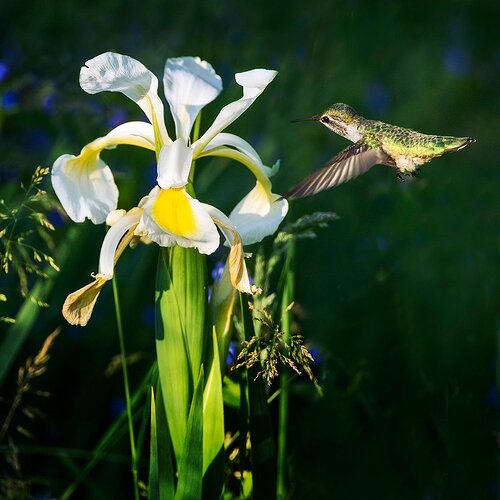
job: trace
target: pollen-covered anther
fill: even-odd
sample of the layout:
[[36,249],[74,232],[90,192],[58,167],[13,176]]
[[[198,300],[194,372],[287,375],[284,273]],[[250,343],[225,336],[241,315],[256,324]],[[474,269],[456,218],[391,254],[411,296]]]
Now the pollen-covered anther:
[[110,212],[107,216],[105,221],[107,226],[111,226],[113,225],[119,220],[127,213],[126,210],[122,209],[115,209]]

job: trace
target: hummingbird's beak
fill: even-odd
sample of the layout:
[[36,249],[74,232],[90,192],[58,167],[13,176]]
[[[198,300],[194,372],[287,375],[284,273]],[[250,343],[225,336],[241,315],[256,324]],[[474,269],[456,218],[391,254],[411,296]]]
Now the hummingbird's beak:
[[321,117],[319,116],[321,115],[313,115],[315,116],[307,117],[308,118],[295,119],[291,120],[292,123],[304,121],[319,121]]

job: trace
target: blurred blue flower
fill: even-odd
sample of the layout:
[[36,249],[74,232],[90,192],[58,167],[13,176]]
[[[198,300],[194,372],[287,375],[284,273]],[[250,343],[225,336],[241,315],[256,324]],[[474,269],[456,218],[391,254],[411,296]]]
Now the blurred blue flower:
[[24,147],[30,150],[35,150],[39,152],[48,152],[51,146],[52,142],[51,137],[44,130],[38,129],[32,129],[26,131],[23,135],[21,141]]
[[57,497],[53,495],[51,491],[49,490],[45,490],[39,493],[34,493],[30,490],[30,497],[34,500],[56,500]]
[[365,90],[364,101],[370,112],[375,116],[383,116],[387,114],[390,108],[391,102],[391,97],[389,89],[384,84],[375,82],[370,84]]
[[224,267],[224,263],[217,261],[215,265],[211,272],[211,276],[215,283],[218,283],[221,279]]
[[7,168],[1,165],[0,166],[0,183],[15,181],[19,179],[19,174],[15,170]]
[[312,363],[313,365],[317,365],[322,363],[324,359],[323,355],[319,347],[314,345],[310,346],[308,346],[308,350],[314,360]]
[[2,95],[1,104],[2,108],[7,111],[14,109],[18,104],[19,102],[19,96],[17,92],[13,90],[8,90]]
[[125,399],[121,396],[117,396],[110,401],[108,405],[108,413],[113,419],[116,418],[124,411],[125,407]]
[[152,328],[155,326],[155,305],[153,304],[149,304],[144,308],[143,315],[143,321],[146,326]]
[[500,410],[500,392],[496,386],[492,386],[488,391],[486,395],[486,402],[488,407],[495,410]]
[[226,364],[229,365],[233,364],[236,360],[237,356],[237,350],[235,342],[231,341],[230,341],[227,359],[226,360]]
[[10,73],[10,69],[8,65],[4,61],[0,61],[0,83],[7,79]]
[[50,113],[54,110],[55,100],[56,102],[56,97],[54,93],[49,93],[45,95],[44,95],[42,99],[41,104],[42,108],[45,112]]
[[57,229],[63,227],[66,222],[60,210],[56,209],[52,209],[47,212],[47,217],[50,223]]
[[462,47],[456,46],[452,46],[445,49],[443,53],[443,65],[446,71],[456,77],[462,77],[466,75],[470,70],[470,59],[466,51]]
[[110,128],[114,128],[119,125],[125,123],[128,119],[128,115],[125,109],[120,107],[114,108],[108,120],[108,124]]

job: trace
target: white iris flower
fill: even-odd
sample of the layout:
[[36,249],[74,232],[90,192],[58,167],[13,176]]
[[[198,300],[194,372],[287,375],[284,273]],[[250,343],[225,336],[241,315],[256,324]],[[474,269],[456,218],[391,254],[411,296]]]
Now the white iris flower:
[[[106,91],[121,92],[139,105],[151,123],[129,122],[119,126],[84,147],[79,156],[64,154],[56,160],[52,169],[52,181],[55,192],[71,219],[80,223],[87,218],[95,223],[114,222],[102,245],[98,273],[92,283],[68,296],[62,311],[72,324],[86,324],[101,288],[113,276],[114,264],[123,250],[134,238],[142,237],[165,247],[174,246],[192,247],[205,254],[213,253],[220,244],[218,227],[231,247],[228,262],[232,285],[242,292],[255,293],[258,289],[250,284],[244,260],[243,245],[254,243],[275,232],[288,211],[288,201],[273,193],[270,178],[278,169],[278,163],[271,168],[264,165],[256,151],[242,138],[222,131],[250,107],[276,75],[277,71],[257,69],[235,74],[235,80],[243,89],[243,97],[222,108],[213,123],[199,139],[191,143],[190,136],[195,120],[203,107],[214,100],[222,90],[222,81],[209,63],[197,57],[168,58],[164,73],[164,90],[176,128],[175,140],[169,136],[165,125],[163,104],[158,95],[158,80],[143,64],[128,56],[107,52],[87,61],[80,73],[80,86],[90,94]],[[228,217],[216,208],[198,201],[187,192],[193,160],[207,156],[217,156],[236,160],[248,168],[255,176],[256,186],[237,204]],[[101,151],[123,144],[134,145],[156,151],[158,160],[157,185],[130,212],[117,211],[118,190],[109,167],[100,157]]]

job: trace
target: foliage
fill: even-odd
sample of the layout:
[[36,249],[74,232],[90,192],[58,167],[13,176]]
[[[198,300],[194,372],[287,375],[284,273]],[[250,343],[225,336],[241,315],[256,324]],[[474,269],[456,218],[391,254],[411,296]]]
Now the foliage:
[[[6,275],[12,270],[16,275],[21,296],[30,300],[42,308],[49,305],[44,301],[40,300],[30,293],[29,275],[47,279],[47,274],[43,267],[47,264],[58,272],[59,269],[50,253],[54,252],[54,242],[51,234],[55,229],[47,217],[47,212],[58,207],[55,198],[40,187],[49,170],[48,168],[37,167],[31,178],[30,183],[26,188],[21,184],[24,194],[20,202],[14,199],[8,202],[0,198],[0,254],[1,272]],[[0,293],[0,301],[7,301],[7,289]],[[12,323],[15,319],[8,317],[0,317],[0,321]]]

